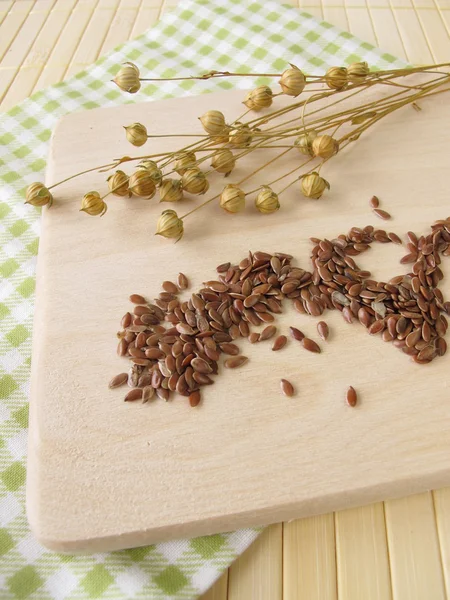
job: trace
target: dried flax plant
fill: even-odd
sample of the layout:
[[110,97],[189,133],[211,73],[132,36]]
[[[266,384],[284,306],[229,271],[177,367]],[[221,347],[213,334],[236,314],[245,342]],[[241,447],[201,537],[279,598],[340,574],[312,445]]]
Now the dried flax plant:
[[[125,126],[126,139],[134,146],[143,146],[151,137],[192,137],[196,139],[174,152],[164,152],[134,157],[126,156],[76,174],[48,187],[38,182],[31,184],[26,191],[26,202],[35,206],[52,206],[53,200],[52,189],[69,180],[92,171],[113,171],[107,178],[108,191],[102,194],[97,191],[87,192],[82,199],[80,210],[91,216],[102,216],[107,210],[106,198],[111,195],[127,197],[136,196],[151,199],[159,188],[160,202],[182,203],[186,196],[207,194],[212,176],[230,176],[237,162],[256,151],[261,158],[260,166],[235,183],[226,183],[220,194],[212,196],[181,216],[173,209],[164,210],[158,219],[156,235],[179,240],[184,234],[184,220],[212,202],[218,202],[221,208],[229,213],[237,213],[243,210],[248,200],[252,199],[257,211],[262,214],[270,214],[280,209],[280,196],[293,185],[297,185],[302,196],[317,201],[330,186],[321,172],[325,164],[379,121],[397,110],[409,105],[420,111],[419,101],[450,90],[450,63],[396,70],[371,71],[366,63],[360,62],[344,67],[332,67],[322,76],[307,75],[292,64],[282,74],[253,73],[232,73],[225,71],[213,71],[197,77],[171,79],[208,79],[226,77],[256,77],[279,78],[280,91],[275,92],[267,85],[258,86],[247,94],[244,103],[246,110],[236,120],[228,121],[222,112],[212,109],[199,117],[206,134],[151,136],[143,124],[135,123]],[[297,166],[273,180],[260,182],[248,188],[243,185],[258,174],[263,175],[268,165],[283,158],[293,150],[299,157]],[[126,93],[138,93],[142,81],[166,81],[162,79],[141,79],[138,67],[131,63],[125,63],[118,72],[113,82]],[[275,110],[271,108],[279,95],[293,98],[291,103]],[[138,163],[130,175],[118,168],[127,163]],[[264,149],[279,150],[278,154],[268,161],[264,157]],[[420,82],[412,76],[422,74]],[[305,99],[296,99],[305,92]],[[365,97],[370,90],[372,99]],[[373,100],[373,90],[378,96]]]

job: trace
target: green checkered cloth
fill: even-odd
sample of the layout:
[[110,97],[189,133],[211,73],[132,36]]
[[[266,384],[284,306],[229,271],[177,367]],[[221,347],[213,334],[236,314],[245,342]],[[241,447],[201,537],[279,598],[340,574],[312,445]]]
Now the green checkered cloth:
[[147,33],[115,50],[75,77],[36,94],[0,117],[0,489],[0,598],[4,600],[45,599],[66,600],[103,598],[182,599],[194,598],[206,590],[230,564],[258,535],[255,529],[167,543],[131,550],[87,556],[63,556],[47,551],[34,540],[29,530],[24,511],[25,464],[28,410],[27,398],[29,388],[36,259],[39,235],[39,212],[23,204],[25,187],[35,180],[43,180],[51,132],[57,120],[69,112],[119,104],[215,91],[237,87],[244,89],[269,81],[244,78],[240,80],[172,81],[144,85],[139,94],[132,96],[120,92],[110,81],[124,60],[138,63],[142,73],[162,77],[198,74],[215,68],[259,72],[281,72],[290,61],[310,73],[322,73],[327,67],[363,60],[376,68],[404,67],[402,62],[351,35],[296,9],[266,0],[260,3],[249,0],[186,0],[174,11],[164,15],[161,21]]

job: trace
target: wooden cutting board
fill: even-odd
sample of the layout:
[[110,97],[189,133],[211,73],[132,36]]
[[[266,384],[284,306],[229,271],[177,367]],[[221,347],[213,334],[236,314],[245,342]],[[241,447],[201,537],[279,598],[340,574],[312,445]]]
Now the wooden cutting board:
[[[154,200],[110,198],[108,213],[101,220],[79,212],[80,198],[89,189],[105,190],[105,174],[94,173],[64,184],[56,194],[55,206],[43,212],[38,271],[31,396],[27,505],[30,524],[39,541],[57,551],[98,551],[143,545],[166,539],[200,535],[317,514],[450,484],[449,355],[421,367],[379,337],[369,336],[360,324],[347,325],[336,310],[324,316],[332,332],[320,355],[307,352],[294,340],[278,353],[272,352],[270,342],[251,345],[245,340],[239,343],[250,362],[239,370],[222,369],[214,385],[204,391],[202,405],[192,410],[184,398],[143,404],[123,403],[124,389],[108,390],[108,379],[128,367],[116,354],[116,333],[132,292],[156,297],[163,279],[175,279],[180,270],[189,276],[192,292],[213,276],[218,263],[240,261],[250,249],[292,253],[298,265],[309,269],[310,236],[332,238],[354,226],[377,225],[404,236],[407,230],[425,234],[433,221],[448,216],[449,99],[443,96],[424,103],[420,113],[408,108],[393,116],[330,161],[322,171],[333,187],[319,202],[303,198],[295,185],[281,197],[282,209],[272,216],[259,215],[249,200],[245,214],[226,215],[215,203],[186,220],[186,235],[177,245],[154,236],[156,219],[164,206]],[[47,184],[133,151],[124,139],[122,126],[137,120],[146,124],[150,133],[200,133],[197,117],[210,108],[222,109],[230,119],[242,113],[242,92],[224,93],[89,111],[64,117],[53,136]],[[376,244],[357,261],[381,281],[409,270],[398,262],[406,250],[399,246]],[[316,318],[296,314],[288,303],[276,323],[282,333],[292,324],[317,340]],[[247,183],[247,191],[278,176],[296,165],[300,156],[293,154]],[[179,148],[184,138],[158,138],[133,155]],[[372,214],[367,201],[376,193],[393,218],[385,224]],[[362,402],[354,410],[345,405],[345,394],[349,385],[356,387]],[[289,399],[279,393],[280,377],[294,382],[298,395]],[[237,167],[227,182],[238,182],[262,157]],[[202,198],[191,198],[175,207],[181,214],[194,207]],[[441,290],[449,296],[450,277],[442,282]],[[210,193],[220,190],[224,181],[218,178]],[[443,262],[444,274],[450,275],[449,261]]]

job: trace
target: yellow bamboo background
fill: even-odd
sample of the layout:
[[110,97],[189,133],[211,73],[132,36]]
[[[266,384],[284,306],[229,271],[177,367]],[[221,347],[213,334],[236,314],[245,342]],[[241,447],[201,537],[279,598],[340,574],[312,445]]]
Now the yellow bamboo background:
[[[450,488],[369,506],[268,527],[252,547],[237,561],[201,600],[443,600],[450,597]],[[34,92],[76,73],[119,44],[142,33],[156,22],[162,13],[177,5],[177,0],[0,0],[0,110],[6,110]],[[450,60],[450,0],[291,0],[294,4],[412,63],[442,62]]]

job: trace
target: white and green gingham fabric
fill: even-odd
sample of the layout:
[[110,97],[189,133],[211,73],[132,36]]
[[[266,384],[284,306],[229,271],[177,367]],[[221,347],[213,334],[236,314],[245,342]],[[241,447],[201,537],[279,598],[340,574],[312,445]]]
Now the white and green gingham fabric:
[[39,237],[39,212],[23,204],[25,187],[35,180],[43,180],[51,132],[58,118],[70,112],[104,106],[235,88],[249,88],[268,81],[244,78],[240,80],[174,81],[147,84],[134,96],[121,93],[110,81],[123,61],[133,61],[140,67],[142,76],[168,77],[203,73],[212,69],[248,72],[281,72],[290,61],[310,73],[322,73],[327,67],[365,60],[373,67],[390,68],[404,66],[402,62],[345,32],[295,9],[273,1],[255,2],[247,0],[186,0],[174,11],[164,15],[161,21],[145,34],[115,50],[73,78],[37,93],[0,117],[0,599],[23,600],[83,600],[98,598],[185,599],[197,597],[209,587],[221,573],[257,537],[257,530],[243,530],[232,533],[168,543],[137,549],[90,556],[63,556],[47,551],[34,540],[28,528],[24,510],[25,463],[28,413],[27,397],[29,388],[36,257]]

